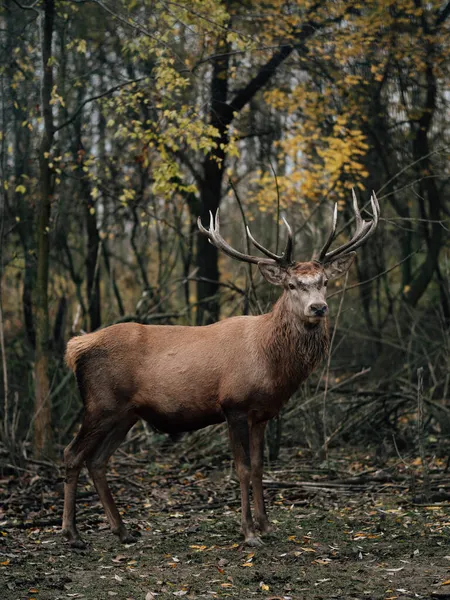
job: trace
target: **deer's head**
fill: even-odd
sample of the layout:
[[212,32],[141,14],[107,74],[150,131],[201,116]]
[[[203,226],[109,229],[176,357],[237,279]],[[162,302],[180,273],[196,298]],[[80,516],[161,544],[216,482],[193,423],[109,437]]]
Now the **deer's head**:
[[317,323],[327,315],[326,290],[328,281],[344,275],[353,263],[356,249],[366,242],[376,229],[380,214],[379,204],[374,192],[370,199],[374,219],[367,221],[362,219],[354,192],[353,193],[353,203],[356,225],[355,233],[349,241],[331,251],[329,249],[335,237],[337,224],[337,205],[335,205],[331,232],[317,259],[306,262],[297,262],[292,259],[293,243],[293,233],[287,221],[283,218],[288,233],[286,246],[282,254],[278,255],[271,252],[255,240],[247,227],[247,234],[252,242],[266,257],[258,257],[244,254],[231,247],[222,237],[219,232],[219,210],[214,218],[210,212],[210,226],[208,230],[204,228],[199,217],[198,224],[200,231],[208,237],[210,242],[226,254],[240,261],[257,264],[261,273],[269,283],[283,288],[290,311],[303,321]]

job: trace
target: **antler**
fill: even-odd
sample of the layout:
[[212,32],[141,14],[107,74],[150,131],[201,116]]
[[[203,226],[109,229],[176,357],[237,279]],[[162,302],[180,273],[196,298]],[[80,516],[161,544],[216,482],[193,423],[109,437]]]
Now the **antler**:
[[331,231],[324,246],[319,254],[318,261],[324,264],[328,263],[339,257],[347,255],[355,250],[366,242],[369,237],[373,234],[378,224],[380,213],[380,209],[378,199],[373,191],[370,199],[373,215],[373,219],[370,221],[363,220],[359,210],[355,192],[352,189],[353,207],[355,213],[356,229],[352,238],[346,243],[330,252],[327,252],[335,237],[337,222],[337,203],[334,208],[332,227]]
[[247,233],[250,239],[255,246],[269,258],[266,258],[248,255],[241,252],[231,247],[219,233],[220,224],[219,217],[219,208],[216,213],[215,220],[210,210],[210,221],[209,230],[203,227],[200,216],[197,221],[200,232],[207,236],[212,244],[229,256],[238,260],[255,264],[277,264],[285,267],[292,263],[293,235],[292,230],[283,216],[283,220],[288,230],[288,237],[284,252],[280,255],[275,254],[264,247],[254,239],[248,227],[247,228]]

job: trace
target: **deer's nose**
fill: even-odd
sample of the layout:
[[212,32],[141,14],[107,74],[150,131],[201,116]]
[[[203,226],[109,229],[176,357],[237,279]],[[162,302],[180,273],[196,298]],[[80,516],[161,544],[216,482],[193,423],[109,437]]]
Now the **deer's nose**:
[[323,316],[327,313],[328,309],[328,307],[326,303],[318,303],[310,305],[310,309],[314,315],[319,316]]

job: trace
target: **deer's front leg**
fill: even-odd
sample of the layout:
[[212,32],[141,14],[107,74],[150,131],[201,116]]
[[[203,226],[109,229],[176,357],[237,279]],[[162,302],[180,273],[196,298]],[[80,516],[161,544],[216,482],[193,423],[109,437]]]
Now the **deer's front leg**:
[[255,510],[255,519],[261,533],[268,533],[271,528],[267,515],[264,501],[262,480],[263,474],[264,440],[264,436],[267,422],[262,422],[251,425],[250,434],[251,477],[252,481],[253,495]]
[[250,507],[249,491],[251,475],[250,448],[250,439],[247,413],[232,413],[227,415],[227,419],[232,450],[234,456],[236,472],[240,481],[241,499],[241,527],[246,543],[251,546],[261,545],[262,541],[255,533]]

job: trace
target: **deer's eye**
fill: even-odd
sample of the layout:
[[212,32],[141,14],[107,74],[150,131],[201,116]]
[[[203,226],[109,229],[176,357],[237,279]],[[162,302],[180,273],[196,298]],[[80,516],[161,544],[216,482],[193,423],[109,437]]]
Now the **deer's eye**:
[[294,290],[296,286],[292,283],[289,283],[288,285],[289,289]]
[[325,280],[324,283],[325,288],[326,287],[328,283],[328,280]]

